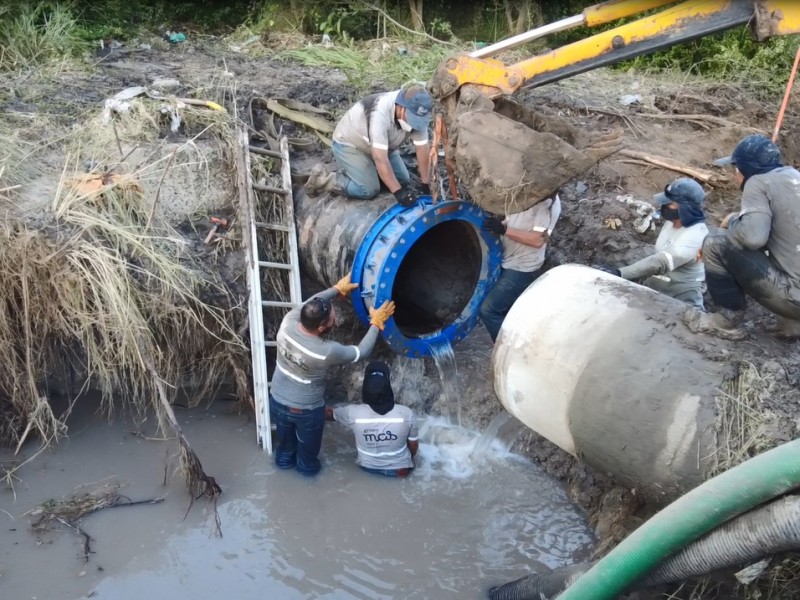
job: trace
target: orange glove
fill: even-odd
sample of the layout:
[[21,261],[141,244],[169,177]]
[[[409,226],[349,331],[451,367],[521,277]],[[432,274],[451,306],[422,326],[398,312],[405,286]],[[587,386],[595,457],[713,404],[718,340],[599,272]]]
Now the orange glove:
[[341,296],[346,296],[352,291],[358,288],[358,284],[351,283],[351,274],[349,273],[337,282],[333,287],[338,291]]
[[386,300],[379,308],[369,307],[370,319],[370,324],[376,326],[379,330],[383,331],[386,323],[395,311],[395,304],[392,300]]

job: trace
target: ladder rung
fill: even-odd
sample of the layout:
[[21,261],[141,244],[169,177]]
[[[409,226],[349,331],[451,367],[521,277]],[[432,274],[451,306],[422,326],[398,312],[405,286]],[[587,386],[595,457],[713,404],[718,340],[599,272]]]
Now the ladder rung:
[[265,346],[268,347],[277,347],[277,342],[275,341],[265,341]]
[[259,261],[258,263],[260,267],[269,268],[281,269],[290,270],[293,268],[290,264],[274,262],[264,261]]
[[262,306],[267,307],[290,308],[295,308],[295,304],[291,302],[277,301],[262,301]]
[[283,159],[283,156],[281,152],[261,148],[250,145],[249,150],[253,153],[272,157],[274,158]]
[[269,223],[260,222],[256,222],[255,224],[257,228],[260,228],[273,230],[287,232],[287,233],[291,232],[291,228],[289,226]]
[[276,187],[268,186],[256,183],[257,184],[253,184],[253,189],[264,192],[279,194],[285,195],[288,193],[286,189]]

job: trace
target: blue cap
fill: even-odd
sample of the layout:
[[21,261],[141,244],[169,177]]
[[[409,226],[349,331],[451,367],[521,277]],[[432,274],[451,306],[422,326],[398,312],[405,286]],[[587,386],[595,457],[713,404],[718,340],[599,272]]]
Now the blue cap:
[[781,152],[777,145],[764,135],[758,134],[754,134],[746,137],[739,142],[731,155],[715,160],[714,164],[718,166],[746,164],[756,167],[766,168],[773,167],[781,164]]
[[700,207],[703,204],[706,194],[701,185],[694,180],[689,178],[679,178],[667,185],[662,193],[654,195],[653,200],[658,207],[673,202],[680,204],[687,204]]
[[402,88],[398,93],[395,103],[406,108],[406,117],[405,119],[414,130],[422,131],[426,131],[431,118],[433,103],[431,96],[423,86],[419,85],[412,85]]

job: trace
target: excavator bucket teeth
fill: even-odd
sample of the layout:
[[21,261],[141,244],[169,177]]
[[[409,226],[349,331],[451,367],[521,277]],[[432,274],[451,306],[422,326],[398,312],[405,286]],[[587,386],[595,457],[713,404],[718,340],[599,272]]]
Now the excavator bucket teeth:
[[[504,114],[485,109],[464,111],[457,116],[455,126],[455,160],[457,173],[474,202],[490,213],[504,214],[522,211],[551,196],[563,185],[621,148],[621,132],[587,133],[581,132],[563,120],[552,120],[540,117],[518,105],[506,101],[497,105]],[[582,149],[576,148],[573,144],[581,145]],[[536,129],[550,129],[542,132]]]

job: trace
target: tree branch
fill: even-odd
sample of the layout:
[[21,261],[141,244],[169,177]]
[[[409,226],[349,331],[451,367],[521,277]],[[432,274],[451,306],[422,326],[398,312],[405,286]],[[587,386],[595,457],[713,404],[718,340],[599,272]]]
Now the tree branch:
[[388,15],[386,11],[375,5],[368,2],[363,3],[364,7],[377,12],[392,24],[400,29],[409,33],[427,38],[437,43],[453,47],[457,47],[457,44],[438,39],[424,32],[420,32],[404,26]]

